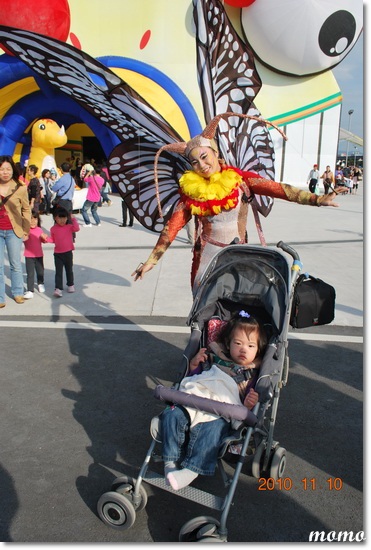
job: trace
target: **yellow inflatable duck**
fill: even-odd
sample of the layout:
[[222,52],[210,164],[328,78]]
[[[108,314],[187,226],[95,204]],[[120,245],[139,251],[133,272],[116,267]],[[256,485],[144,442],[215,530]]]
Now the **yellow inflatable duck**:
[[66,144],[68,139],[63,126],[61,127],[54,121],[50,119],[39,119],[34,124],[32,128],[32,140],[28,164],[35,164],[38,168],[37,178],[41,176],[42,170],[47,169],[54,169],[56,173],[58,173],[54,153],[55,148],[61,147]]

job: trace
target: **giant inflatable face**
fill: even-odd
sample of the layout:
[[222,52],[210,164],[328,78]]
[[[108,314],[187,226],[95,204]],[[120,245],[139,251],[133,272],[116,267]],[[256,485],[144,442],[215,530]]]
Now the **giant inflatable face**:
[[293,75],[301,76],[315,74],[330,69],[339,63],[351,50],[358,38],[362,30],[363,20],[363,0],[293,0],[256,0],[241,11],[241,24],[247,40],[261,62],[276,71]]

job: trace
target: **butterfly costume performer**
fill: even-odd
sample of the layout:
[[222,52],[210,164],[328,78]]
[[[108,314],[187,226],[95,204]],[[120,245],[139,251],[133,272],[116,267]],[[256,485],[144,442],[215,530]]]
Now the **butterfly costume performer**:
[[[104,65],[84,52],[68,44],[31,32],[0,25],[0,42],[31,69],[39,86],[49,94],[65,94],[106,127],[111,138],[112,150],[107,152],[108,160],[107,165],[112,181],[138,221],[146,228],[162,234],[145,265],[155,265],[180,230],[194,215],[197,229],[191,280],[194,290],[205,265],[219,247],[228,244],[237,236],[242,243],[246,241],[247,208],[250,201],[259,232],[258,212],[268,215],[276,198],[312,205],[331,204],[332,194],[323,203],[323,198],[287,185],[274,182],[274,150],[267,124],[273,126],[262,119],[253,102],[261,87],[261,80],[256,70],[251,49],[237,34],[227,16],[220,0],[193,0],[197,55],[197,70],[205,118],[208,124],[205,130],[186,144],[176,130],[135,90]],[[213,193],[204,180],[193,173],[188,158],[189,146],[205,139],[214,150],[218,150],[223,159],[221,170],[213,179]],[[262,245],[264,241],[260,230]]]
[[[191,277],[194,295],[197,291],[201,276],[210,261],[220,248],[227,246],[237,238],[241,244],[247,242],[246,228],[248,205],[256,194],[295,202],[300,204],[317,206],[331,204],[325,198],[289,185],[269,180],[252,171],[243,170],[226,164],[221,158],[219,164],[220,170],[213,173],[210,177],[204,178],[201,174],[191,170],[184,173],[179,180],[180,190],[180,200],[162,232],[146,264],[155,265],[175,238],[179,231],[195,216],[197,229]],[[235,113],[228,112],[216,116],[200,135],[187,142],[163,146],[156,155],[155,164],[155,184],[157,188],[157,162],[160,154],[164,151],[174,151],[187,156],[196,148],[208,147],[218,154],[218,150],[213,138],[219,121],[225,118],[236,117]],[[257,216],[256,221],[259,235],[263,244],[266,245]],[[159,212],[161,212],[160,198],[158,193]],[[241,118],[253,118],[242,114]]]

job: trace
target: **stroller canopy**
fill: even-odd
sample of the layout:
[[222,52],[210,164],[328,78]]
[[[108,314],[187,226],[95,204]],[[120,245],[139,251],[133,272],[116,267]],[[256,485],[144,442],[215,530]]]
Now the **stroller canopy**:
[[[187,323],[198,322],[202,330],[204,322],[213,316],[223,314],[224,318],[235,311],[240,306],[244,306],[252,314],[262,314],[262,309],[268,317],[273,329],[276,334],[281,334],[288,321],[290,297],[290,267],[286,259],[281,252],[273,248],[250,245],[231,245],[222,249],[210,262],[201,279]],[[267,318],[262,320],[268,322]]]

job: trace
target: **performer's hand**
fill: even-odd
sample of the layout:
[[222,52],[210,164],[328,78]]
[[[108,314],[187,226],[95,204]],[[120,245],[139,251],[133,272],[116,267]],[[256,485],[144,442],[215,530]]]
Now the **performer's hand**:
[[333,201],[339,193],[346,193],[348,188],[344,187],[338,187],[336,190],[326,195],[322,195],[319,199],[319,202],[320,206],[328,206],[339,207],[339,204],[334,202]]
[[145,273],[151,270],[154,266],[155,265],[150,263],[147,263],[143,264],[139,264],[139,265],[136,269],[136,270],[130,275],[134,277],[134,281],[137,281],[138,279],[142,279]]
[[349,191],[348,187],[344,186],[339,186],[341,187],[337,187],[336,190],[333,191],[338,194],[347,193]]

